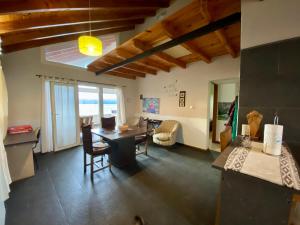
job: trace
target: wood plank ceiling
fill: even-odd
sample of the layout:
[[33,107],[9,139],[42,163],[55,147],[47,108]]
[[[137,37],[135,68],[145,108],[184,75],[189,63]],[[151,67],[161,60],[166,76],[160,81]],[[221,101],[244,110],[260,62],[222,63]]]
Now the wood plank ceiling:
[[[239,0],[194,0],[192,3],[183,8],[154,25],[145,31],[139,34],[122,44],[114,50],[96,60],[88,66],[88,71],[96,72],[121,61],[132,57],[154,47],[187,33],[204,26],[210,23],[221,19],[240,11],[241,4]],[[240,24],[239,22],[182,44],[162,52],[156,53],[146,58],[141,59],[105,73],[130,79],[136,79],[136,77],[145,77],[146,74],[156,75],[158,71],[170,72],[172,67],[178,67],[185,69],[187,64],[201,60],[207,63],[211,63],[215,57],[228,54],[234,57],[238,56],[240,49]],[[131,71],[142,73],[138,75]]]
[[[88,34],[89,28],[89,0],[0,0],[0,35],[2,42],[2,51],[6,53],[24,49],[73,40],[75,40],[81,35]],[[154,16],[159,8],[165,8],[169,6],[169,0],[90,0],[91,10],[91,22],[92,35],[96,36],[120,32],[134,29],[136,24],[142,24],[146,17]]]

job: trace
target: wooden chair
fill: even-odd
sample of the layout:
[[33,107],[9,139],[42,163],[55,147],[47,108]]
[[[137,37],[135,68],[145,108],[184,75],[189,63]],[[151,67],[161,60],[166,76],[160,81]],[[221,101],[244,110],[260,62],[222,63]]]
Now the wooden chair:
[[80,118],[80,127],[87,126],[87,125],[91,125],[92,128],[93,126],[93,116],[83,116],[81,117]]
[[[294,194],[293,196],[291,208],[289,221],[288,225],[296,225],[300,224],[300,223],[297,222],[300,220],[297,220],[299,216],[299,209],[300,199],[300,195],[298,194]],[[298,215],[298,216],[296,215],[297,213]],[[298,212],[297,210],[298,207]]]
[[227,126],[224,131],[220,133],[220,141],[221,153],[232,141],[232,128],[229,126]]
[[[147,133],[144,135],[135,136],[136,153],[137,155],[142,154],[144,153],[145,155],[149,154],[147,153],[149,137],[148,131]],[[137,125],[137,127],[144,127],[148,130],[148,118],[146,118],[140,117],[139,121]],[[144,151],[140,151],[140,145],[143,145],[141,144],[145,145],[145,149]]]
[[110,129],[111,130],[115,129],[116,124],[115,117],[115,116],[111,117],[101,117],[101,120],[102,128],[106,129]]
[[[111,165],[110,158],[108,164],[109,165],[104,166],[103,163],[103,157],[106,155],[110,156],[111,150],[110,146],[106,143],[101,142],[93,143],[92,139],[91,126],[92,125],[89,125],[82,127],[83,140],[84,158],[84,173],[86,173],[86,170],[87,166],[90,166],[90,173],[91,179],[93,182],[94,174],[95,173],[108,167],[111,171]],[[86,162],[86,154],[90,155],[90,163]],[[95,161],[93,160],[97,157],[101,157],[100,161]],[[99,168],[96,170],[94,170],[94,165]],[[101,166],[97,164],[97,163],[101,162]]]

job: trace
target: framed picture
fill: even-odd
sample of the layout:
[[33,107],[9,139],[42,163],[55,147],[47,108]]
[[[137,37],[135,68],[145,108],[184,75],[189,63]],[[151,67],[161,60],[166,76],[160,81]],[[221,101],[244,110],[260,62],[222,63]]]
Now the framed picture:
[[186,95],[186,91],[180,91],[179,94],[179,107],[185,107],[185,101]]
[[157,114],[159,114],[160,100],[159,98],[143,98],[143,112]]
[[229,102],[218,102],[218,120],[227,120],[229,117],[228,113],[231,105],[233,103]]

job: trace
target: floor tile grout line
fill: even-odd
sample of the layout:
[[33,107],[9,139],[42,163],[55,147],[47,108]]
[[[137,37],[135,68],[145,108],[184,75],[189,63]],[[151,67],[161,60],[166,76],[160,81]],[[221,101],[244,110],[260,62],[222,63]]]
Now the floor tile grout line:
[[48,167],[46,170],[49,176],[50,182],[52,186],[54,189],[56,196],[58,202],[60,206],[61,207],[65,222],[68,224],[66,225],[70,225],[69,220],[68,222],[67,216],[65,212],[65,210],[61,203],[59,196],[54,183],[50,172],[49,171]]

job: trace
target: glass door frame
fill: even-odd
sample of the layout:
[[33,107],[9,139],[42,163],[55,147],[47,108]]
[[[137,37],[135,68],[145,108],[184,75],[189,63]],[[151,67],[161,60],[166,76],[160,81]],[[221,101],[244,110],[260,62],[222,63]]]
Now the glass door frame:
[[[78,146],[80,145],[80,129],[79,112],[79,108],[78,91],[78,87],[77,82],[71,82],[55,81],[51,81],[50,84],[51,102],[52,122],[53,132],[52,130],[53,136],[53,146],[54,152]],[[63,84],[74,87],[74,97],[75,111],[76,131],[76,141],[74,144],[57,148],[57,129],[56,116],[55,97],[55,84]]]

